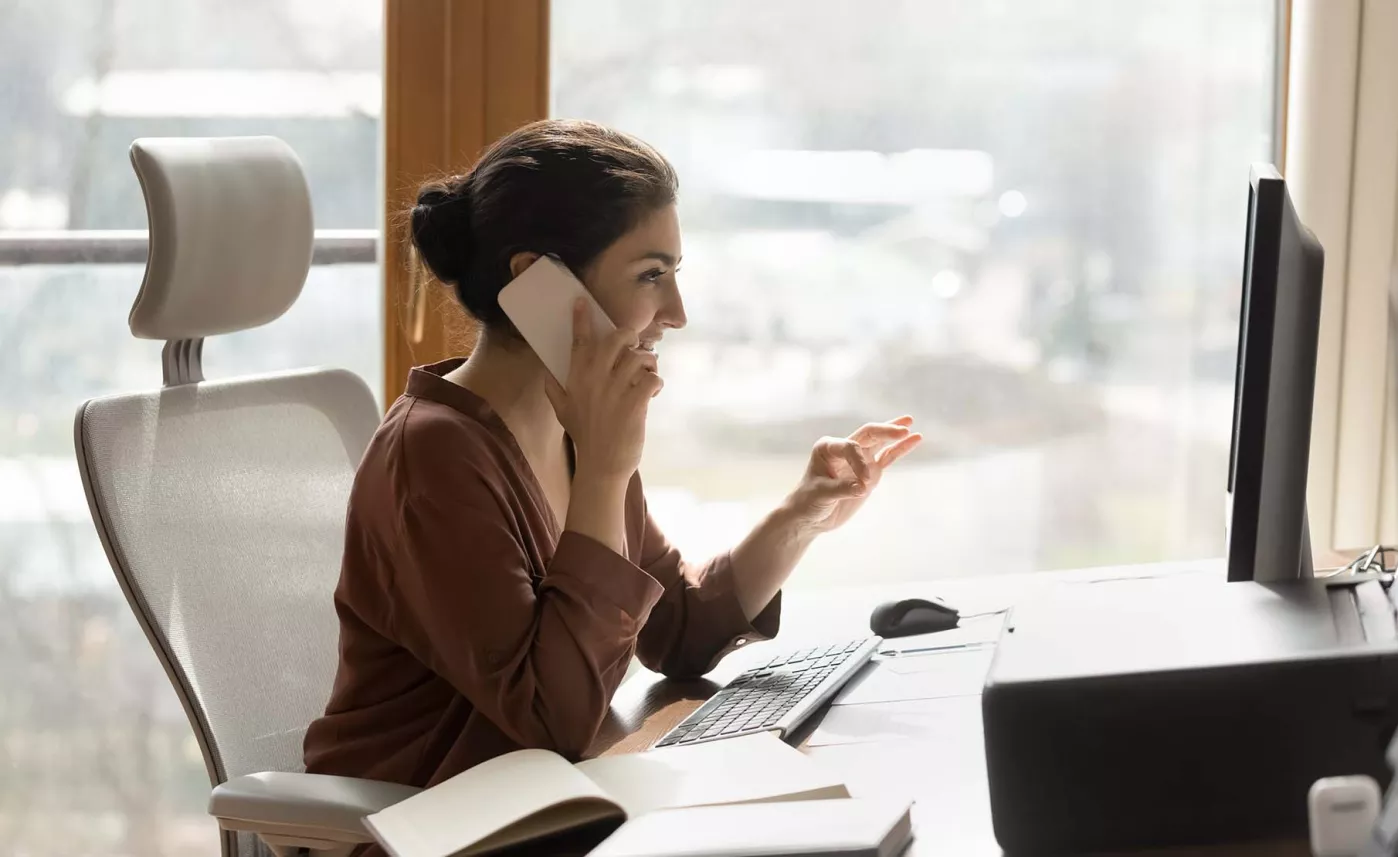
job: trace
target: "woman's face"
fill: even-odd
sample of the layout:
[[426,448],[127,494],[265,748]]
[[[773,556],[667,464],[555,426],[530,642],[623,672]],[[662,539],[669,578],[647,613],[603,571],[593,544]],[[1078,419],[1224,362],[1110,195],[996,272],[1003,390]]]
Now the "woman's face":
[[607,248],[579,275],[589,290],[616,325],[636,331],[642,348],[653,350],[667,329],[676,329],[685,326],[686,318],[676,279],[677,270],[681,257],[680,227],[675,205],[670,205],[655,211]]

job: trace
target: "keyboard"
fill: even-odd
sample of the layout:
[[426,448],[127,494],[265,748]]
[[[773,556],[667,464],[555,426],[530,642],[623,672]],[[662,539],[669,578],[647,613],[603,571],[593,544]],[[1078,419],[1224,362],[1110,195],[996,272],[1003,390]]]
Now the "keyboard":
[[868,662],[882,641],[881,637],[871,637],[783,653],[739,675],[722,688],[702,706],[658,741],[656,747],[692,744],[766,731],[777,731],[784,737],[801,724]]

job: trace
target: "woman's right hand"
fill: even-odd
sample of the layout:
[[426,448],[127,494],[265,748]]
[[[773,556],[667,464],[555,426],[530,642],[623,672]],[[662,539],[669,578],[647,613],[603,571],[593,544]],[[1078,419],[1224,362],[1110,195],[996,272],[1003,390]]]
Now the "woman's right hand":
[[575,445],[577,475],[595,479],[628,481],[639,465],[644,444],[646,418],[649,402],[663,388],[655,355],[638,349],[637,333],[623,328],[600,337],[596,335],[584,299],[577,300],[573,312],[573,344],[566,390],[550,375],[546,375],[546,392],[559,420]]

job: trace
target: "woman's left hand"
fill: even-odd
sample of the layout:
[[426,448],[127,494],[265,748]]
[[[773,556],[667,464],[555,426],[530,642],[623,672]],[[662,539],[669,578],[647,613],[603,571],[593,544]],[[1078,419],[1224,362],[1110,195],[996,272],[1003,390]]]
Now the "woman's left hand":
[[911,429],[912,417],[904,416],[886,423],[868,423],[845,438],[825,437],[816,442],[805,474],[789,501],[802,524],[817,532],[827,532],[841,526],[859,509],[881,480],[884,471],[921,442],[922,436]]

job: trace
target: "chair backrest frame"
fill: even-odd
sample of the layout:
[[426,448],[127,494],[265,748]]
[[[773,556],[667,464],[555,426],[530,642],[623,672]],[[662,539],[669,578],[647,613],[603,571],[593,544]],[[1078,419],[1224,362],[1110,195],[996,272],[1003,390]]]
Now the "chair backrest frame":
[[[89,400],[74,415],[74,447],[83,489],[97,534],[120,589],[173,688],[194,734],[212,786],[257,770],[300,771],[300,736],[329,696],[338,628],[332,600],[344,538],[344,515],[354,472],[382,414],[365,381],[343,370],[312,369],[203,381],[203,337],[258,327],[282,315],[300,294],[311,259],[313,231],[309,190],[299,161],[286,143],[271,137],[137,140],[130,151],[149,217],[151,253],[127,324],[138,338],[164,340],[162,388]],[[255,837],[223,830],[220,843],[225,857],[265,853]],[[260,694],[266,702],[249,709],[242,700]]]
[[141,590],[131,578],[110,530],[108,518],[95,493],[95,486],[85,439],[85,422],[91,403],[90,399],[79,407],[74,419],[74,448],[87,504],[105,554],[120,588],[147,640],[165,672],[192,727],[213,786],[227,779],[221,759],[211,739],[212,731],[201,709],[194,702],[194,695],[176,658],[153,623],[152,612]]

